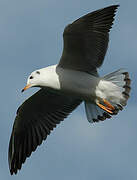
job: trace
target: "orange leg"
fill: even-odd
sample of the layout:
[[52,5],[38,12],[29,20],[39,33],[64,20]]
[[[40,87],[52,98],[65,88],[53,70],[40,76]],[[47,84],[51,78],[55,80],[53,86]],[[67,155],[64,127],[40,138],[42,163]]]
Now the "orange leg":
[[103,105],[99,103],[96,104],[102,109],[111,114],[113,114],[113,112],[107,107],[106,107]]
[[108,107],[107,108],[111,110],[115,110],[115,107],[110,104],[106,99],[103,99],[104,104]]

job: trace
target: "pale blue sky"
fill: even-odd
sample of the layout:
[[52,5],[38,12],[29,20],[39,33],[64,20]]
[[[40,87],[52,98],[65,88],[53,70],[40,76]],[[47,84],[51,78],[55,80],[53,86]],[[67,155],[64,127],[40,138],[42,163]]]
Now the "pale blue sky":
[[[131,1],[97,0],[93,1],[89,0],[71,0],[67,1],[59,0],[0,0],[0,65],[1,69],[0,74],[1,83],[0,112],[1,116],[0,137],[0,179],[6,180],[45,179],[51,180],[55,179],[60,180],[86,180],[90,179],[97,180],[105,180],[109,179],[114,180],[136,180],[137,178],[137,103],[137,97],[136,93],[137,89],[136,79],[137,75],[137,20],[136,22],[137,12],[136,10],[137,4],[136,0]],[[128,105],[118,116],[104,122],[94,124],[89,124],[86,118],[83,104],[55,129],[47,139],[26,162],[23,166],[21,171],[15,176],[10,176],[8,166],[7,156],[9,140],[17,108],[23,101],[38,89],[29,89],[26,93],[21,94],[21,90],[25,85],[27,77],[32,71],[49,65],[58,63],[62,50],[63,43],[62,38],[62,34],[65,26],[81,16],[92,11],[113,4],[120,4],[110,36],[109,48],[103,65],[99,72],[103,75],[120,68],[126,68],[130,72],[132,79],[132,90]]]

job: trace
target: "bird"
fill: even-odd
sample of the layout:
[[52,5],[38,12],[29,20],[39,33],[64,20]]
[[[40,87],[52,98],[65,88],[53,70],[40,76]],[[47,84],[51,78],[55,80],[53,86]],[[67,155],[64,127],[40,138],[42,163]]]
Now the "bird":
[[10,173],[11,175],[16,174],[21,168],[25,161],[47,137],[55,127],[77,108],[82,102],[84,102],[87,119],[91,124],[96,122],[103,121],[110,118],[115,115],[125,107],[127,103],[131,89],[130,85],[131,81],[128,72],[122,68],[102,77],[98,73],[98,69],[103,63],[107,51],[109,40],[109,32],[112,27],[115,15],[119,5],[113,5],[91,12],[81,17],[65,27],[63,34],[64,45],[62,55],[58,64],[49,66],[41,69],[36,70],[29,75],[26,86],[22,90],[22,92],[32,87],[38,87],[41,89],[23,102],[23,104],[18,108],[13,126],[9,144],[8,160]]

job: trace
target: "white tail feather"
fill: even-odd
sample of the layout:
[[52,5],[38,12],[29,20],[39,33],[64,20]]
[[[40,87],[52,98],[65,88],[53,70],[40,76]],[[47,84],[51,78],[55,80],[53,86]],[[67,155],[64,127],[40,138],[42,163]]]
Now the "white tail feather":
[[123,69],[120,69],[118,70],[103,77],[103,79],[113,83],[113,84],[117,86],[116,87],[115,91],[113,93],[116,97],[116,99],[112,99],[114,100],[110,101],[111,104],[115,106],[115,105],[118,106],[116,105],[125,106],[127,103],[127,101],[129,97],[130,89],[131,89],[130,85],[131,79],[130,81],[128,72]]
[[102,121],[106,119],[111,117],[111,115],[116,115],[119,111],[123,109],[123,106],[125,106],[129,97],[130,89],[130,80],[128,72],[123,69],[120,69],[103,77],[100,81],[96,89],[96,96],[100,99],[106,99],[111,105],[115,107],[115,110],[110,116],[109,112],[107,112],[96,105],[95,102],[91,103],[92,102],[85,102],[85,108],[88,121],[92,123],[95,122]]

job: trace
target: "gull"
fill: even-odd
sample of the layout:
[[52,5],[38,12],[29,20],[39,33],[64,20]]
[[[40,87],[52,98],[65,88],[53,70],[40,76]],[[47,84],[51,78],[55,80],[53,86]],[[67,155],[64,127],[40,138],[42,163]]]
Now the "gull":
[[10,174],[16,174],[20,170],[27,157],[29,157],[32,152],[36,150],[37,146],[41,144],[43,140],[45,140],[52,130],[72,112],[76,108],[84,101],[86,115],[89,122],[92,123],[102,121],[115,115],[126,106],[130,90],[130,80],[128,72],[124,69],[120,69],[101,78],[96,70],[102,65],[107,49],[109,40],[109,33],[113,23],[116,11],[119,5],[111,5],[113,6],[106,7],[90,13],[78,19],[66,27],[63,34],[64,44],[63,52],[59,62],[59,64],[36,70],[30,74],[27,81],[27,85],[23,88],[22,92],[31,87],[40,87],[40,90],[29,98],[18,108],[11,135],[9,146],[9,151],[8,155]]

